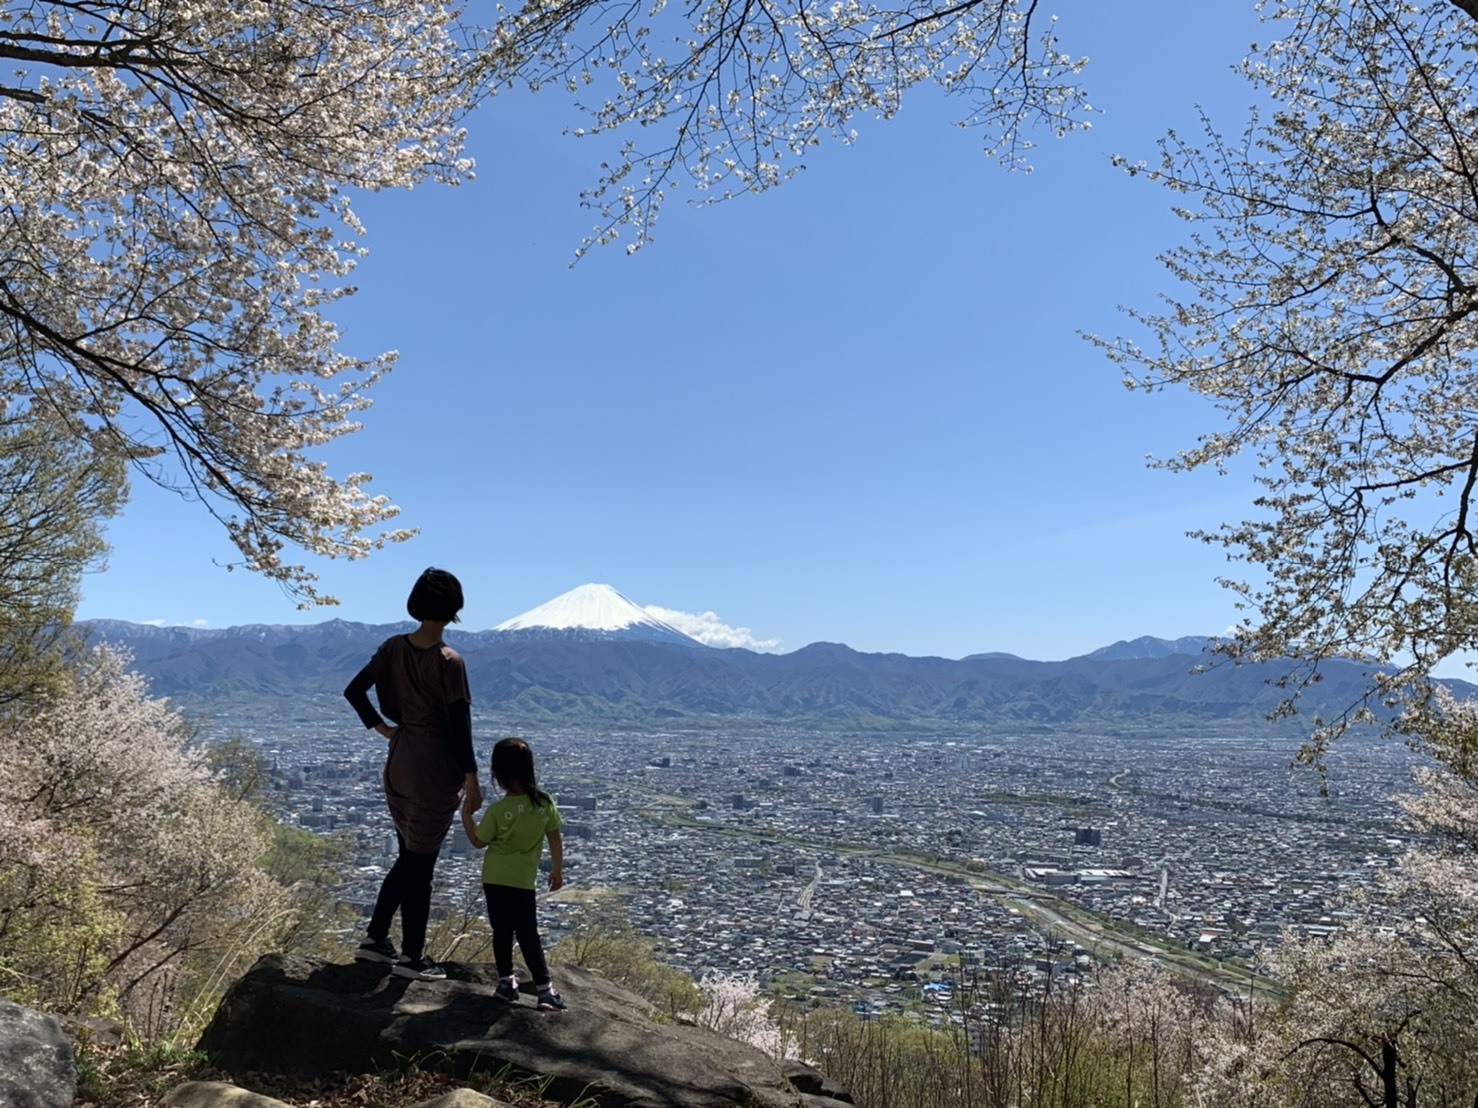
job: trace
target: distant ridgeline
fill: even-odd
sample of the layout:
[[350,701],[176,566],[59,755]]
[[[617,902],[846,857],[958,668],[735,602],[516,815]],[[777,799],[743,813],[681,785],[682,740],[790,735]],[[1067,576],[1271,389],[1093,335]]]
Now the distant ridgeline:
[[[682,636],[623,637],[560,629],[517,628],[476,632],[450,630],[446,641],[465,656],[479,715],[530,721],[694,725],[718,719],[797,723],[836,729],[881,729],[986,724],[1151,726],[1260,720],[1278,704],[1282,692],[1270,683],[1287,669],[1269,664],[1238,666],[1202,651],[1207,639],[1138,639],[1065,661],[1039,662],[1004,654],[982,654],[960,659],[860,653],[840,644],[815,643],[785,655],[706,647]],[[249,705],[288,710],[287,700],[305,703],[337,694],[383,639],[414,625],[369,625],[336,620],[301,626],[253,625],[222,629],[164,627],[100,620],[80,624],[91,638],[127,647],[155,694],[203,708]],[[1342,711],[1359,699],[1369,667],[1349,661],[1326,664],[1323,679],[1302,702],[1304,713]]]

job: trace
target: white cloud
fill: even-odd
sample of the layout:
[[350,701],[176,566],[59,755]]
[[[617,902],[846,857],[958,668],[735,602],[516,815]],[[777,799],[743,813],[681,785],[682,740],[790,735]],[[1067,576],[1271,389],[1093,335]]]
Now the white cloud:
[[757,651],[775,650],[781,642],[777,639],[757,639],[749,627],[734,628],[724,623],[713,610],[697,614],[669,609],[654,605],[648,605],[643,608],[648,614],[667,623],[705,645],[723,648],[745,648]]
[[195,627],[204,627],[208,626],[209,622],[207,619],[201,618],[193,619],[191,625]]
[[147,620],[143,620],[142,625],[158,627],[162,627],[166,626],[166,621],[163,619],[151,619]]

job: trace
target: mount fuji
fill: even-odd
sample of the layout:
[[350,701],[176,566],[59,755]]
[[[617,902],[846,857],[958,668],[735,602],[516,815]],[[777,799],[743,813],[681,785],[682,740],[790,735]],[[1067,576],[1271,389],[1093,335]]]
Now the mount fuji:
[[697,647],[705,645],[671,625],[652,616],[611,586],[604,584],[585,584],[560,595],[533,609],[493,627],[490,633],[510,639],[562,639],[576,641],[638,641]]

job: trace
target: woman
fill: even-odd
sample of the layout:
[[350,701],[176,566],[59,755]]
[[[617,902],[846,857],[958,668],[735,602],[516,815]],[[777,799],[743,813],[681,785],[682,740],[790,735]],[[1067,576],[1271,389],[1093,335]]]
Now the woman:
[[[424,952],[435,861],[461,797],[467,810],[475,811],[483,805],[471,735],[470,695],[463,658],[441,640],[447,624],[457,621],[464,597],[457,578],[444,570],[428,568],[415,583],[407,602],[408,614],[420,623],[416,631],[387,639],[343,693],[367,728],[375,729],[390,742],[384,773],[386,799],[396,830],[399,853],[380,889],[367,930],[368,938],[356,949],[355,959],[392,964],[392,974],[424,981],[445,978],[445,971]],[[401,917],[402,947],[399,955],[388,934],[397,909]],[[367,692],[374,686],[381,710],[397,723],[390,725],[372,705]]]

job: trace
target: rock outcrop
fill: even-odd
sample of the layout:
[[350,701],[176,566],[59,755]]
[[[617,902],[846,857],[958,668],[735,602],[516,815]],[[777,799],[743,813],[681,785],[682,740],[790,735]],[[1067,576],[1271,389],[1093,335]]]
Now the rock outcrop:
[[198,1045],[217,1067],[239,1077],[255,1072],[309,1076],[400,1068],[415,1064],[460,1074],[503,1071],[545,1080],[545,1096],[570,1102],[586,1098],[605,1108],[832,1108],[851,1099],[809,1067],[778,1063],[756,1048],[699,1028],[659,1023],[647,1002],[593,974],[568,966],[559,967],[559,985],[570,1006],[565,1012],[539,1012],[528,993],[515,1005],[495,999],[496,976],[491,966],[448,963],[446,981],[413,981],[390,975],[386,967],[367,963],[335,964],[299,956],[266,955],[231,987]]
[[[251,1092],[226,1083],[210,1081],[194,1081],[177,1087],[169,1092],[160,1102],[160,1108],[291,1108],[286,1102],[267,1096]],[[467,1089],[458,1089],[419,1104],[414,1108],[512,1108],[504,1102]]]
[[74,1051],[55,1018],[6,1000],[0,1000],[0,1108],[69,1108],[75,1096],[77,1076]]

